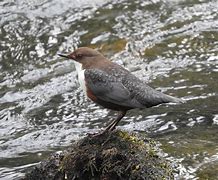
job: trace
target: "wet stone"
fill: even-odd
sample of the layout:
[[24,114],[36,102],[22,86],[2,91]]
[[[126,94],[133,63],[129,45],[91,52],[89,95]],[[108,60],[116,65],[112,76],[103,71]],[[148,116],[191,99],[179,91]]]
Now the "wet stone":
[[121,131],[117,131],[97,136],[92,136],[90,135],[80,140],[67,150],[65,152],[54,154],[47,160],[42,162],[27,173],[24,179],[28,180],[43,179],[81,179],[102,179],[106,180],[125,179],[147,179],[151,180],[160,179],[173,179],[173,170],[169,162],[168,162],[157,154],[160,154],[158,149],[154,142],[146,138],[133,134]]

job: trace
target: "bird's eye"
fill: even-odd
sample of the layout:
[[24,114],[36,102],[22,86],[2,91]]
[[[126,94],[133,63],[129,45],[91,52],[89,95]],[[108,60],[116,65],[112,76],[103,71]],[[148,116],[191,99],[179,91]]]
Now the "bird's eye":
[[77,54],[77,57],[82,57],[82,54]]

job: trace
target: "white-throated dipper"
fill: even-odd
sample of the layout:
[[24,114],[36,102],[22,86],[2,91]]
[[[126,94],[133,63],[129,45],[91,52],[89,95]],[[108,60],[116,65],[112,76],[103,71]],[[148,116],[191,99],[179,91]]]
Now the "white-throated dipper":
[[180,103],[185,102],[178,98],[167,95],[160,92],[152,88],[145,83],[130,72],[121,66],[105,58],[102,54],[95,50],[87,47],[80,47],[73,52],[68,55],[59,54],[59,56],[74,60],[77,72],[78,72],[78,78],[81,86],[88,98],[100,105],[106,108],[118,111],[119,112],[117,118],[110,123],[103,132],[112,131],[118,123],[125,115],[128,110],[138,108],[147,108],[158,105],[163,103],[167,103],[171,102],[176,103]]

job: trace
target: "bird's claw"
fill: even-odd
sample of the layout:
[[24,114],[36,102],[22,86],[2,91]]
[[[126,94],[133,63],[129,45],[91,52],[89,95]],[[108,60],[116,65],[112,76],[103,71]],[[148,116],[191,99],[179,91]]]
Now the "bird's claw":
[[87,136],[91,137],[95,137],[103,135],[106,133],[107,133],[111,130],[103,129],[105,130],[102,130],[98,132],[91,133],[87,133]]

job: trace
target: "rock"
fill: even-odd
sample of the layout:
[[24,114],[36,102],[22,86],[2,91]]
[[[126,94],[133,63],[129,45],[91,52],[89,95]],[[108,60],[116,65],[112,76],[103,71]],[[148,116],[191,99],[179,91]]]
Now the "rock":
[[110,133],[98,136],[87,136],[74,144],[65,152],[61,153],[57,153],[49,158],[38,166],[35,167],[31,172],[27,173],[24,179],[29,180],[36,180],[42,179],[46,180],[51,179],[57,180],[62,179],[87,180],[92,179],[106,180],[127,179],[147,179],[151,180],[168,179],[173,179],[172,169],[169,163],[161,157],[157,155],[158,150],[154,142],[145,138],[140,137],[137,135],[121,131],[115,131]]

